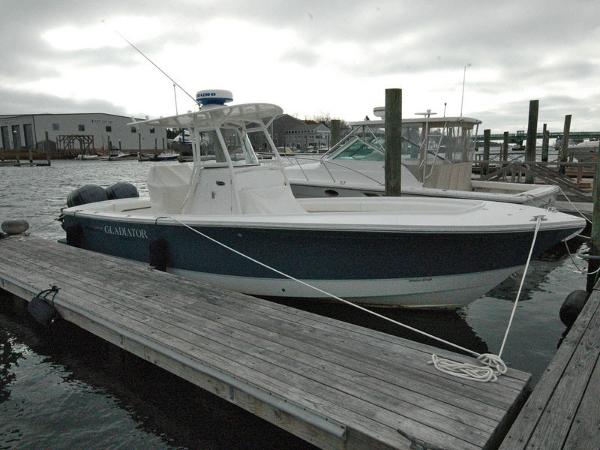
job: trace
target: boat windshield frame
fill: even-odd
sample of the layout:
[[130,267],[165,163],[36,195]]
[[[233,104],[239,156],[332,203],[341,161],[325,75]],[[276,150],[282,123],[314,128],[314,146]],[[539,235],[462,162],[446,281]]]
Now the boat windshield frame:
[[[236,167],[255,166],[260,164],[257,156],[248,136],[251,133],[262,132],[273,156],[276,160],[281,161],[280,156],[268,130],[274,119],[283,114],[283,110],[277,105],[265,103],[250,103],[227,106],[202,107],[199,111],[173,116],[136,122],[131,125],[140,124],[157,127],[189,129],[192,145],[194,168],[228,167],[232,170]],[[216,138],[214,144],[216,162],[209,164],[203,160],[202,149],[203,133],[214,133]],[[243,161],[232,158],[232,153],[223,130],[233,131],[243,155]]]

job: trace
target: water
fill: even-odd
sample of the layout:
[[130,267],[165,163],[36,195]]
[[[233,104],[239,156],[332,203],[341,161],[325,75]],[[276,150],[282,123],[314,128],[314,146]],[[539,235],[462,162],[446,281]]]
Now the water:
[[[0,297],[0,448],[259,448],[307,448],[307,444],[219,399],[68,324],[63,324],[51,334],[37,327],[20,307]],[[0,167],[0,221],[10,218],[26,218],[35,234],[52,240],[65,236],[56,219],[69,191],[86,184],[109,185],[118,181],[129,181],[137,186],[142,195],[146,195],[145,178],[151,163],[140,164],[136,161],[98,162],[55,161],[51,167]],[[573,272],[573,265],[567,257],[533,261],[503,357],[511,367],[531,372],[536,382],[554,354],[564,329],[558,317],[559,307],[569,292],[586,287],[584,276]],[[498,352],[518,287],[519,277],[515,275],[465,309],[454,312],[382,311],[386,315],[479,352]],[[310,311],[416,340],[431,343],[416,335],[342,305],[296,305]]]

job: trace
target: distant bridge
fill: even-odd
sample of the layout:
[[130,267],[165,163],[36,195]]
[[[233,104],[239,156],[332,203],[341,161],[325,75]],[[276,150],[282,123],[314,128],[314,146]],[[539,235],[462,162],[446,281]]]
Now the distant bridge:
[[[583,139],[600,138],[600,131],[587,131],[575,132],[571,131],[569,134],[569,139]],[[527,132],[508,133],[509,140],[513,142],[526,140],[527,136]],[[504,140],[504,133],[495,133],[490,135],[490,140]],[[549,138],[558,138],[563,136],[563,132],[548,132]],[[543,133],[539,131],[536,135],[536,139],[543,139]],[[479,135],[478,138],[479,141]]]

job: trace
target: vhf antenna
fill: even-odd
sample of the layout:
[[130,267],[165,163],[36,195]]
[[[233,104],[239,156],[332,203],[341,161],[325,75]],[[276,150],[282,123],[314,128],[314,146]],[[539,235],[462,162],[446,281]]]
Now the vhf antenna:
[[[118,35],[134,49],[141,55],[157,69],[172,82],[174,86],[178,87],[183,92],[190,98],[194,101],[195,104],[198,104],[197,99],[188,92],[178,83],[162,69],[137,47],[131,42],[122,34],[117,30],[113,28],[113,31]],[[177,110],[177,104],[176,107]]]

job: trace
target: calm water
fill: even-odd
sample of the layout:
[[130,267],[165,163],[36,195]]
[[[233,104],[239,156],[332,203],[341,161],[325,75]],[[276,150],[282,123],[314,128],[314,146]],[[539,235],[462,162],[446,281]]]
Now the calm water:
[[[0,297],[0,448],[228,448],[306,448],[306,444],[194,386],[121,351],[65,323],[50,333],[37,327],[20,307]],[[10,218],[26,218],[30,223],[34,234],[50,239],[64,237],[59,223],[55,221],[69,191],[85,184],[109,185],[117,181],[133,182],[144,196],[147,192],[144,181],[150,164],[135,161],[107,162],[55,161],[52,167],[0,168],[0,221]],[[532,373],[537,380],[554,354],[564,329],[558,317],[559,307],[569,292],[585,287],[585,276],[575,273],[569,259],[563,258],[533,261],[504,355],[509,365]],[[498,351],[518,287],[519,277],[513,276],[484,297],[459,312],[415,312],[383,310],[385,314],[479,352]],[[417,340],[421,338],[343,306],[331,305],[314,305],[303,309]]]

